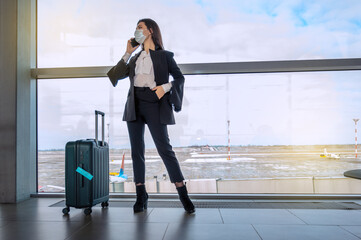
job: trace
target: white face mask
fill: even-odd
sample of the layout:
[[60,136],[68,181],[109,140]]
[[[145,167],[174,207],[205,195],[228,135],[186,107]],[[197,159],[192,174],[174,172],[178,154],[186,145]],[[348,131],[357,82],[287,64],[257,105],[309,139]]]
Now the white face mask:
[[146,38],[143,34],[143,30],[138,30],[138,29],[134,32],[135,40],[140,44],[142,44],[145,40]]

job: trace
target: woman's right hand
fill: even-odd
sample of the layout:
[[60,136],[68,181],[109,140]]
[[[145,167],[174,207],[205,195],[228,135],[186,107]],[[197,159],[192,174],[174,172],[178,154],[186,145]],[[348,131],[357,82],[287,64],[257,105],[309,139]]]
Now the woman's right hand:
[[132,47],[131,43],[131,39],[134,39],[132,38],[130,39],[129,39],[127,43],[127,47],[126,52],[130,54],[132,54],[132,52],[134,52],[140,45],[140,44],[134,47]]

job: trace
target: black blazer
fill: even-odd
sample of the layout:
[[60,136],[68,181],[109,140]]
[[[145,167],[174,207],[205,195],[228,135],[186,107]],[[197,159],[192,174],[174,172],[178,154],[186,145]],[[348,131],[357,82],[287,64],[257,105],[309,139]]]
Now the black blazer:
[[[155,51],[149,49],[150,55],[152,60],[156,85],[158,86],[169,82],[169,74],[171,74],[173,78],[171,90],[164,95],[160,100],[160,122],[163,124],[175,124],[173,110],[177,112],[181,111],[183,97],[184,81],[185,80],[183,75],[176,63],[173,57],[174,53],[156,47]],[[128,64],[122,59],[113,67],[109,70],[107,74],[114,87],[117,85],[118,80],[124,79],[129,76],[130,82],[130,86],[123,116],[123,121],[131,121],[136,120],[134,90],[134,81],[136,61],[141,52],[138,53],[130,59]]]

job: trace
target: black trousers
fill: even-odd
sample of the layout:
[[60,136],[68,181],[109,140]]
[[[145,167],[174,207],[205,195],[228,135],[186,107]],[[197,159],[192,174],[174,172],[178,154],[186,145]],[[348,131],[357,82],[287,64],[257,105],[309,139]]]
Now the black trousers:
[[155,92],[148,87],[135,87],[135,95],[136,117],[136,121],[127,121],[127,125],[130,139],[134,178],[135,183],[145,183],[145,159],[144,155],[145,151],[144,136],[145,124],[147,124],[156,147],[158,152],[166,167],[171,183],[180,182],[184,180],[179,164],[171,145],[170,142],[167,129],[167,125],[160,123],[159,100]]

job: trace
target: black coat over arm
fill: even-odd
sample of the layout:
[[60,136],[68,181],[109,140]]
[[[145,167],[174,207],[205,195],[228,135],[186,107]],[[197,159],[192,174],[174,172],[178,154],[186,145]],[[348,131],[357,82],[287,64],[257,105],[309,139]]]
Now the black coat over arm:
[[[153,64],[154,74],[157,87],[158,86],[169,82],[169,73],[173,78],[171,90],[164,95],[160,100],[160,120],[162,124],[168,124],[170,125],[175,124],[173,110],[177,112],[181,111],[182,106],[184,83],[185,80],[183,75],[176,63],[173,57],[174,55],[172,52],[156,48],[155,52],[150,49],[150,54]],[[109,70],[107,74],[114,87],[117,85],[117,81],[129,77],[130,83],[130,87],[124,111],[123,121],[131,121],[136,120],[134,90],[134,81],[136,61],[141,52],[138,53],[130,59],[128,64],[122,59],[113,67]]]

